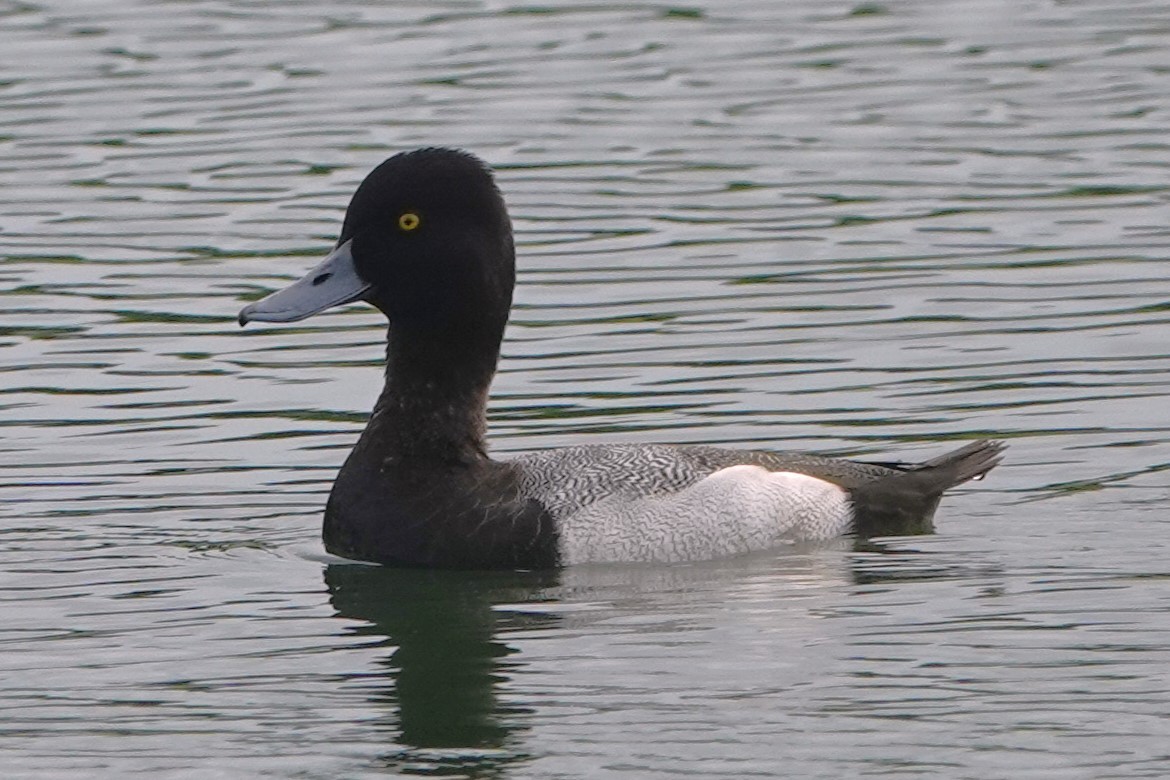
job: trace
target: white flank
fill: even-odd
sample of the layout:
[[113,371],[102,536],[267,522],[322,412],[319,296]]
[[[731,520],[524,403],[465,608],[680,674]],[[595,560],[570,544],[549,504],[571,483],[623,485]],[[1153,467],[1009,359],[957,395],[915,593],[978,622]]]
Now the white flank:
[[703,560],[773,547],[786,541],[828,539],[849,531],[853,513],[845,490],[828,481],[793,472],[771,472],[759,466],[739,465],[719,470],[680,491],[639,497],[610,495],[572,512],[559,523],[562,560],[566,563],[655,561],[668,562]]

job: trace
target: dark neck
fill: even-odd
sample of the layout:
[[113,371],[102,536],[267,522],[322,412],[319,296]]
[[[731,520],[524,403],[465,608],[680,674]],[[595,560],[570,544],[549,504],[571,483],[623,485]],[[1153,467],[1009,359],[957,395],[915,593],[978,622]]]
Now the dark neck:
[[449,465],[469,465],[486,459],[485,413],[490,384],[495,372],[500,337],[482,332],[458,344],[397,330],[391,326],[387,354],[386,384],[376,404],[367,432],[374,435],[385,449],[384,458],[417,464],[439,462]]

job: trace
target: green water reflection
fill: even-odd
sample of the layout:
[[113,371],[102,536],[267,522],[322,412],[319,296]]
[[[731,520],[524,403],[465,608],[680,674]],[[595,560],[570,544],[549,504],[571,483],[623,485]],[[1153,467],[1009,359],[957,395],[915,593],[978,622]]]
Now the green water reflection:
[[384,677],[371,687],[370,701],[386,711],[386,722],[399,748],[384,756],[385,764],[399,770],[427,772],[485,770],[522,759],[523,754],[512,748],[530,710],[502,702],[496,687],[520,666],[503,637],[509,632],[556,627],[558,617],[498,606],[540,601],[545,590],[558,584],[558,572],[513,572],[473,573],[409,570],[353,564],[332,564],[324,570],[331,603],[339,616],[366,623],[353,629],[358,635],[382,638],[387,654],[380,662]]

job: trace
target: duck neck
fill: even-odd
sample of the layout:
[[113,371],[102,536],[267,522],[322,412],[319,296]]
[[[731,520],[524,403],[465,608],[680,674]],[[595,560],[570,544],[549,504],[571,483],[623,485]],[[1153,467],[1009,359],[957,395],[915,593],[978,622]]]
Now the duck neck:
[[500,338],[484,340],[485,333],[461,343],[392,328],[388,337],[386,381],[366,432],[384,448],[383,462],[400,461],[405,464],[442,463],[450,466],[469,465],[486,460],[486,404],[498,357]]

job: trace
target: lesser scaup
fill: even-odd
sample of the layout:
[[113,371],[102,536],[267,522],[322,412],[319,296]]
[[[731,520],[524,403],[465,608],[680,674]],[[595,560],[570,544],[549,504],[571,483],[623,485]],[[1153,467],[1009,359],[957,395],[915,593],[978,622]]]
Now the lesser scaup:
[[368,424],[337,477],[325,510],[323,537],[328,551],[343,557],[399,565],[458,568],[540,568],[587,562],[698,560],[770,547],[787,540],[828,538],[850,532],[873,535],[927,530],[942,492],[986,473],[1001,460],[1002,442],[978,441],[921,464],[878,464],[798,454],[694,446],[638,445],[568,447],[500,461],[486,455],[485,409],[516,280],[511,220],[489,169],[473,155],[456,149],[428,148],[391,156],[364,179],[351,199],[335,250],[301,280],[242,309],[238,321],[291,322],[341,304],[364,299],[389,318],[386,382]]

